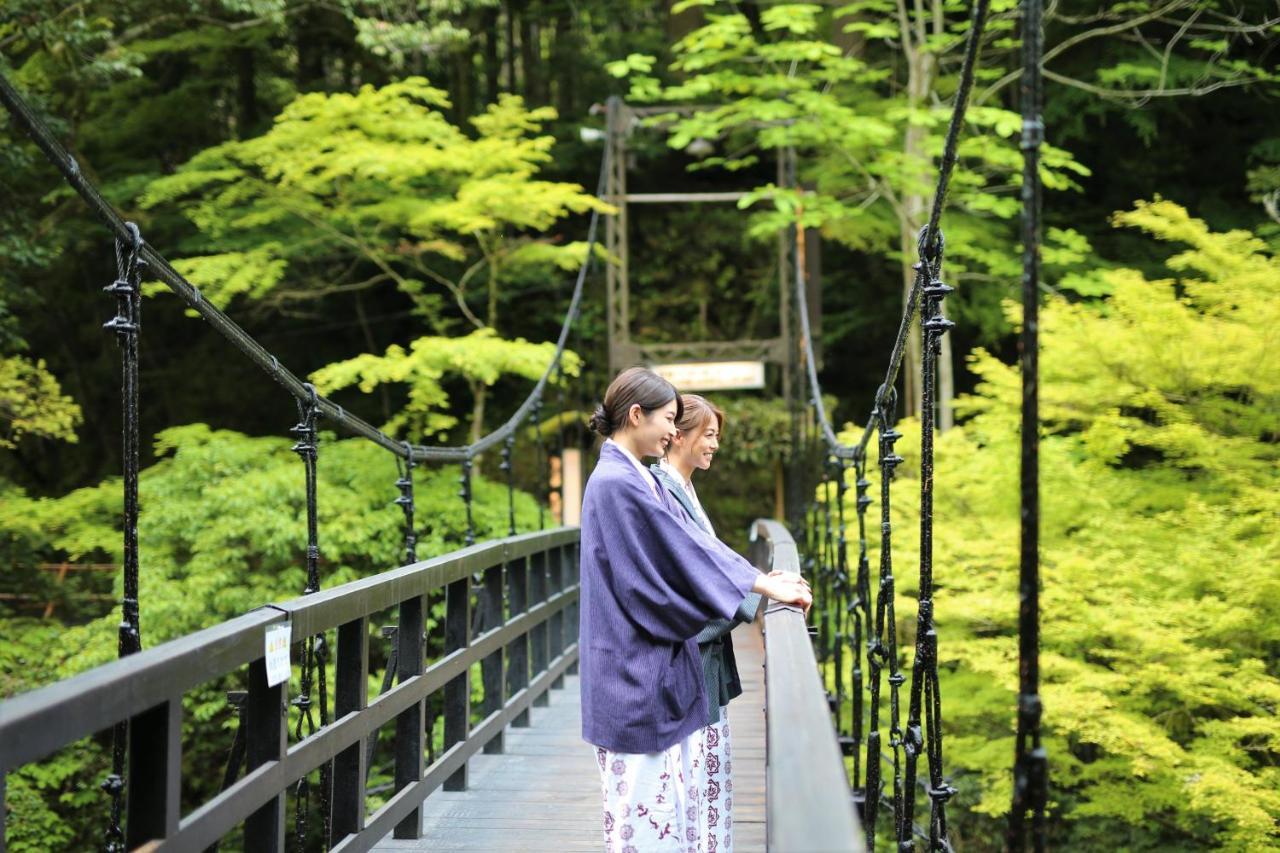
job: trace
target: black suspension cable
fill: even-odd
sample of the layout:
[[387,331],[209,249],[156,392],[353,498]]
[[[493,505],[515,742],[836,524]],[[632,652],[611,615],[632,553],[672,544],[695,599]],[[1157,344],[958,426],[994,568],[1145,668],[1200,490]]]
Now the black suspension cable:
[[[407,451],[404,444],[322,396],[316,398],[320,413],[353,435],[361,436],[398,455],[409,453],[419,462],[433,461],[452,462],[473,458],[501,442],[527,419],[535,399],[540,399],[553,369],[561,359],[570,330],[578,315],[584,282],[593,260],[600,213],[593,210],[588,226],[587,253],[579,269],[569,307],[565,315],[552,359],[520,407],[499,427],[470,445],[454,447],[411,445]],[[301,402],[309,402],[311,398],[304,381],[280,364],[278,359],[223,312],[204,298],[201,292],[152,247],[143,243],[140,256],[149,266],[152,273],[238,349]],[[92,182],[82,172],[78,163],[47,125],[21,97],[7,78],[0,73],[0,100],[18,125],[28,134],[70,185],[119,240],[130,241],[130,234],[125,222]],[[596,191],[597,198],[603,194],[609,159],[607,146],[602,158]]]
[[1025,814],[1032,812],[1032,845],[1036,853],[1046,850],[1047,754],[1041,742],[1042,701],[1039,692],[1039,458],[1038,375],[1038,309],[1040,218],[1042,200],[1038,158],[1043,140],[1041,60],[1043,48],[1042,0],[1026,0],[1023,7],[1023,71],[1021,80],[1022,146],[1024,161],[1022,192],[1023,269],[1022,282],[1023,324],[1019,342],[1022,394],[1021,416],[1020,529],[1019,686],[1013,793],[1010,815],[1008,845],[1010,851],[1025,850]]
[[[146,263],[140,256],[144,243],[136,225],[129,221],[124,226],[127,243],[118,236],[115,242],[116,279],[103,290],[117,298],[116,315],[102,327],[115,334],[122,351],[123,521],[123,594],[121,604],[121,620],[118,626],[118,657],[125,657],[141,651],[139,597],[138,515],[139,445],[139,389],[138,385],[141,275]],[[112,771],[100,785],[112,800],[104,847],[110,853],[119,853],[127,848],[121,821],[125,785],[126,759],[129,725],[127,721],[114,725],[112,735]]]
[[[816,372],[805,285],[805,271],[797,257],[794,291],[801,328],[801,344],[805,356],[806,376],[818,415],[820,428],[831,453],[841,458],[851,459],[863,453],[876,427],[876,414],[886,390],[894,387],[905,351],[907,338],[914,319],[920,291],[926,282],[919,267],[899,325],[886,375],[872,407],[872,413],[857,444],[845,445],[838,440],[825,409]],[[943,237],[939,226],[957,156],[959,135],[962,130],[989,8],[989,0],[974,0],[966,46],[959,81],[939,166],[939,177],[931,203],[930,218],[921,233],[922,261],[930,260],[941,251]],[[796,233],[803,240],[801,226],[797,223]]]

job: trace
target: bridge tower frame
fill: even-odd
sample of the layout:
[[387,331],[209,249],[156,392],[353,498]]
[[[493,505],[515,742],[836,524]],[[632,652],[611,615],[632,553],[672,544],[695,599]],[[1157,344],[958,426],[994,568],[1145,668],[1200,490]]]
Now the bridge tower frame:
[[[634,193],[627,188],[628,138],[644,118],[667,113],[704,109],[699,107],[660,105],[630,106],[620,96],[611,96],[606,103],[606,142],[609,152],[604,198],[617,212],[606,216],[605,246],[611,260],[606,265],[606,301],[610,373],[632,366],[672,362],[703,362],[727,360],[757,360],[780,367],[783,397],[792,403],[792,394],[804,386],[800,373],[802,343],[796,331],[792,291],[800,269],[797,259],[796,234],[780,233],[777,239],[777,262],[779,333],[773,338],[673,343],[649,343],[631,338],[629,222],[628,209],[630,204],[736,202],[748,194],[746,190],[715,192]],[[820,243],[816,231],[804,234],[805,246],[801,256],[806,268],[806,295],[810,310],[810,322],[815,338],[819,337],[821,311]],[[791,146],[778,150],[776,186],[790,188],[796,186],[796,153]]]

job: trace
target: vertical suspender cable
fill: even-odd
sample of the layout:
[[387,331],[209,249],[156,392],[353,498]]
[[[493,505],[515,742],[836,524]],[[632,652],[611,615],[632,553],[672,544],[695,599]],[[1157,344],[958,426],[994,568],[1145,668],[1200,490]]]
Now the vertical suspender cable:
[[1022,279],[1023,323],[1019,346],[1022,379],[1020,488],[1021,492],[1019,643],[1019,687],[1013,797],[1010,815],[1008,846],[1011,851],[1025,849],[1025,818],[1028,811],[1033,814],[1032,839],[1034,851],[1044,851],[1046,843],[1047,756],[1040,737],[1042,705],[1039,693],[1039,552],[1038,314],[1040,215],[1042,205],[1038,158],[1043,138],[1041,60],[1043,47],[1042,0],[1024,0],[1022,35],[1024,64],[1020,89],[1024,167],[1022,189],[1023,274]]

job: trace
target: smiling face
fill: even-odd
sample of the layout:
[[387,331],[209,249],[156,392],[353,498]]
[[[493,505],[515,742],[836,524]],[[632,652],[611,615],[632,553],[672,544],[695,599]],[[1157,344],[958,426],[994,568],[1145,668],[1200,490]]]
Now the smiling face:
[[[719,447],[720,431],[718,418],[713,415],[708,415],[699,428],[679,431],[668,453],[668,458],[680,468],[708,470]],[[680,465],[680,460],[686,464]]]
[[675,426],[678,407],[678,401],[674,398],[666,404],[646,413],[638,403],[632,406],[628,414],[628,428],[629,438],[640,456],[662,457],[678,432]]

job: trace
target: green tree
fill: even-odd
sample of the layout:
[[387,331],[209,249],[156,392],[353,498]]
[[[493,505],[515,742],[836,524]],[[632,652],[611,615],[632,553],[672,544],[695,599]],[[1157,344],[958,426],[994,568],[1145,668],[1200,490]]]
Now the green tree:
[[[770,195],[776,211],[756,218],[759,230],[768,232],[800,222],[850,246],[897,263],[905,298],[913,280],[917,233],[925,222],[969,23],[969,4],[953,0],[911,4],[894,0],[862,0],[833,9],[818,4],[782,3],[768,5],[756,14],[715,0],[688,0],[675,8],[704,10],[704,23],[675,43],[669,83],[660,81],[653,56],[634,54],[609,66],[613,74],[631,77],[631,99],[703,106],[697,111],[655,118],[670,123],[670,145],[683,149],[696,140],[713,141],[724,153],[704,159],[702,167],[746,168],[761,154],[791,145],[801,154],[799,192],[768,186],[742,204]],[[1071,62],[1070,75],[1047,70],[1049,80],[1126,103],[1272,81],[1276,77],[1242,55],[1253,35],[1268,28],[1210,3],[1178,0],[1168,4],[1114,3],[1099,11],[1056,6],[1048,12],[1047,63]],[[998,306],[1017,277],[1015,221],[1022,158],[1017,146],[1020,123],[1011,83],[1019,79],[1015,1],[996,0],[991,7],[974,101],[969,110],[945,222],[948,280],[962,285],[948,306],[985,343],[1006,331]],[[1050,190],[1072,189],[1091,171],[1061,148],[1044,147],[1041,177]],[[949,426],[954,382],[949,337],[944,337],[939,379],[942,426]],[[918,411],[918,333],[910,339],[905,375],[907,412]],[[1079,261],[1080,236],[1067,229],[1051,229],[1046,236],[1064,260]]]
[[[1055,848],[1076,849],[1264,851],[1280,838],[1280,675],[1276,663],[1277,614],[1268,603],[1280,595],[1280,552],[1273,531],[1280,504],[1275,484],[1280,407],[1274,325],[1280,318],[1280,258],[1248,232],[1216,233],[1173,202],[1157,200],[1116,215],[1115,223],[1181,247],[1166,260],[1166,277],[1152,279],[1131,268],[1097,269],[1061,283],[1073,296],[1051,296],[1041,312],[1042,486],[1042,691],[1052,780],[1050,809]],[[1002,818],[1009,808],[1017,679],[1018,416],[1021,388],[1017,369],[979,350],[971,366],[982,379],[975,394],[957,399],[961,425],[937,439],[934,558],[946,733],[946,767],[960,788],[957,836],[969,850],[1002,850]],[[892,500],[896,530],[918,526],[918,420],[904,421],[898,451],[907,458]],[[895,536],[895,572],[908,599],[914,594],[915,537]],[[909,644],[914,613],[898,611]]]
[[[302,466],[285,439],[255,438],[194,424],[162,431],[157,440],[160,461],[144,470],[140,482],[140,624],[145,648],[227,620],[269,602],[296,598],[305,586],[306,517]],[[385,571],[403,563],[403,514],[395,504],[397,469],[391,454],[362,439],[339,440],[322,432],[318,465],[320,573],[325,588]],[[83,849],[92,848],[105,820],[106,799],[97,786],[110,763],[106,740],[88,738],[47,759],[8,774],[9,844],[14,850]],[[15,490],[0,493],[0,515],[7,520],[0,550],[7,573],[32,572],[30,560],[121,560],[121,483],[115,479],[56,498],[30,498]],[[80,673],[115,658],[118,611],[100,610],[82,624],[71,626],[27,618],[0,618],[0,695],[7,696]],[[203,802],[216,792],[220,774],[236,723],[224,691],[242,686],[235,675],[202,686],[184,696],[184,797]],[[432,509],[417,515],[417,553],[422,560],[461,547],[466,527],[465,508],[457,496],[458,466],[414,469],[418,506]],[[505,487],[477,476],[473,482],[475,535],[482,540],[507,534],[508,506]],[[538,514],[533,498],[516,493],[516,522],[521,531],[535,528]],[[375,658],[370,690],[377,691],[386,641],[371,636]],[[115,577],[115,599],[122,594],[121,578]],[[428,615],[433,629],[441,612]]]
[[[553,108],[528,109],[518,96],[505,96],[471,121],[478,135],[470,137],[446,118],[447,96],[420,77],[381,87],[364,86],[357,94],[305,94],[286,108],[268,134],[207,149],[172,175],[153,181],[142,201],[149,206],[186,198],[184,210],[199,229],[203,245],[217,251],[188,257],[176,264],[217,303],[225,305],[236,299],[279,310],[330,294],[391,286],[410,299],[418,316],[441,335],[459,319],[477,330],[498,329],[500,287],[516,278],[561,276],[585,261],[586,243],[559,243],[545,231],[569,214],[608,209],[578,185],[537,179],[537,173],[550,159],[553,137],[538,134],[544,121],[556,117]],[[445,360],[466,374],[473,392],[472,436],[482,434],[487,392],[501,370],[530,375],[530,357],[545,351],[488,336],[471,338],[471,357],[429,351],[444,344],[438,337],[420,339],[410,346],[418,360],[397,365],[404,350],[396,346],[380,360],[370,355],[319,374],[327,388],[343,387],[359,377],[366,391],[385,381],[414,380],[409,410],[390,420],[396,428],[413,419],[433,433],[451,419],[445,414],[425,423],[426,406],[447,402],[434,378]],[[367,340],[373,338],[362,315]]]

